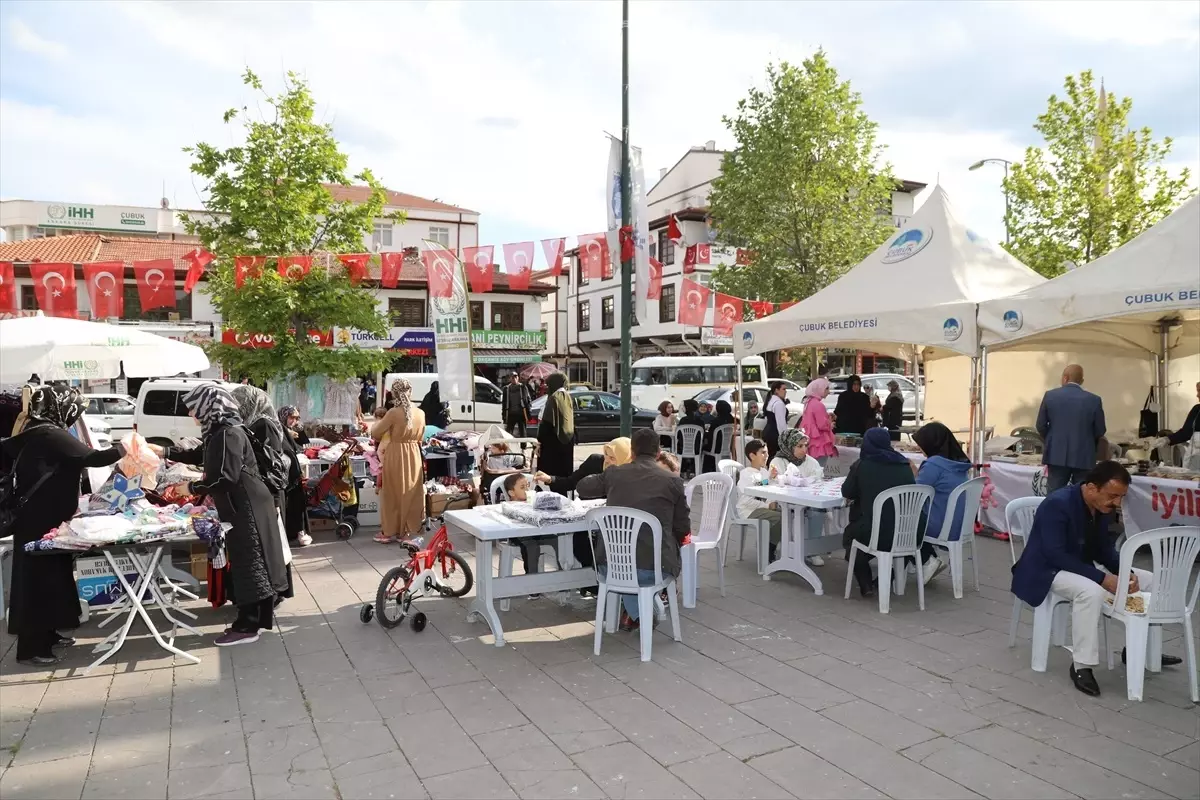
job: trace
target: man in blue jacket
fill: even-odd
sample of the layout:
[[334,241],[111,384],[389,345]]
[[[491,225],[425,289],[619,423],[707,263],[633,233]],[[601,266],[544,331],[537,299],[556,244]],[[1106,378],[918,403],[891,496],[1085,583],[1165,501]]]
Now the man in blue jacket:
[[1036,428],[1044,442],[1043,464],[1047,465],[1047,494],[1071,483],[1076,483],[1095,465],[1097,444],[1107,431],[1101,397],[1082,389],[1084,374],[1081,365],[1071,364],[1063,370],[1061,387],[1045,392],[1037,417]]
[[[1041,605],[1051,591],[1071,601],[1073,658],[1070,675],[1076,689],[1096,697],[1101,692],[1091,669],[1099,663],[1099,625],[1104,601],[1118,591],[1119,556],[1111,543],[1108,531],[1111,515],[1119,507],[1132,479],[1126,469],[1115,461],[1106,461],[1095,466],[1078,485],[1070,485],[1051,493],[1039,506],[1022,555],[1012,569],[1012,593],[1033,607]],[[1134,567],[1129,586],[1129,592],[1151,591],[1152,574]],[[1181,664],[1179,657],[1162,655],[1162,665]]]

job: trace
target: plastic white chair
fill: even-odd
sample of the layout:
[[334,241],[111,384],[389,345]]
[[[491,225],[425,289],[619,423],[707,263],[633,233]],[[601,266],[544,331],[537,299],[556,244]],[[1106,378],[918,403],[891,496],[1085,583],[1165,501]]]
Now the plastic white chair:
[[[1107,626],[1110,619],[1123,623],[1126,631],[1127,692],[1129,701],[1142,701],[1145,670],[1148,666],[1155,672],[1161,670],[1162,624],[1183,624],[1185,637],[1185,660],[1192,703],[1200,703],[1200,686],[1198,682],[1195,643],[1192,619],[1200,592],[1200,573],[1192,583],[1190,594],[1188,585],[1200,550],[1200,526],[1175,526],[1147,531],[1129,537],[1121,547],[1119,569],[1117,575],[1119,589],[1112,605],[1104,604],[1102,622],[1105,648],[1108,652],[1108,670],[1114,669],[1114,654],[1107,644]],[[1127,612],[1126,603],[1134,553],[1143,546],[1151,549],[1153,568],[1153,586],[1145,595],[1145,614]]]
[[734,491],[734,481],[729,475],[719,472],[699,475],[688,482],[685,491],[689,507],[693,504],[693,497],[698,489],[702,498],[702,511],[699,529],[691,531],[691,542],[681,548],[683,601],[685,607],[694,608],[696,603],[698,580],[698,556],[700,551],[716,550],[719,587],[721,596],[725,597],[724,568],[723,552],[726,544],[724,536],[728,526],[731,501]]
[[[499,543],[499,554],[500,558],[499,577],[512,577],[514,562],[520,549],[515,543],[506,540]],[[490,486],[490,500],[493,505],[509,501],[509,496],[504,487],[504,478],[497,478]],[[558,560],[557,552],[549,545],[542,545],[539,554],[538,571],[543,571],[545,563],[546,555]],[[537,484],[532,474],[524,474],[531,492]],[[507,611],[512,607],[509,599],[501,599],[500,604],[500,610]],[[559,569],[563,568],[560,562]]]
[[[973,573],[975,590],[979,592],[979,574],[977,552],[974,532],[975,524],[979,511],[985,478],[977,477],[958,486],[951,493],[947,501],[945,517],[940,530],[934,536],[927,530],[923,542],[948,551],[954,596],[957,600],[963,598],[963,550],[969,546]],[[953,540],[953,521],[960,503],[964,509],[957,540]]]
[[694,474],[700,472],[700,459],[703,455],[702,450],[703,428],[697,425],[679,425],[676,429],[675,436],[673,440],[675,446],[674,452],[680,462],[681,471],[684,471],[684,464],[685,460],[691,459]]
[[[730,503],[729,522],[729,535],[732,536],[734,530],[739,531],[738,560],[744,560],[744,548],[747,536],[752,532],[757,543],[757,572],[761,575],[766,569],[765,563],[769,541],[769,524],[767,520],[757,518],[741,517],[737,511],[741,490],[738,484],[743,465],[733,459],[726,459],[718,462],[718,471],[731,477],[735,483]],[[723,552],[723,561],[727,561],[730,544],[727,540]]]
[[[1010,552],[1014,566],[1019,557],[1014,543],[1017,538],[1022,540],[1022,549],[1029,536],[1037,509],[1044,500],[1044,497],[1031,496],[1016,499],[1009,502],[1005,508],[1005,518],[1009,536]],[[1008,646],[1013,648],[1016,644],[1021,614],[1026,604],[1019,598],[1014,596],[1011,616]],[[1058,628],[1052,636],[1056,645],[1065,644],[1065,617],[1060,616]],[[1066,599],[1051,592],[1044,603],[1049,603],[1053,606],[1062,603],[1067,603]],[[1044,613],[1048,615],[1050,622],[1054,622],[1054,609],[1048,607]],[[1042,659],[1042,672],[1045,667],[1045,659]],[[1035,628],[1038,614],[1035,609]]]
[[[854,539],[850,549],[844,598],[849,600],[855,559],[859,550],[878,559],[878,590],[880,613],[889,614],[894,571],[896,594],[903,595],[905,570],[902,562],[898,569],[893,570],[893,560],[912,556],[916,562],[919,608],[924,611],[924,583],[923,568],[919,552],[918,537],[922,515],[934,497],[934,488],[922,485],[895,486],[879,494],[873,503],[871,539],[867,546]],[[887,502],[892,502],[895,513],[895,528],[890,551],[878,549],[882,512]]]
[[729,457],[735,427],[732,423],[717,427],[712,431],[710,448],[705,454],[713,459],[715,464]]
[[[640,631],[640,657],[643,662],[651,660],[653,625],[645,623],[654,615],[654,599],[664,588],[670,591],[669,613],[674,641],[681,641],[676,577],[662,574],[661,553],[662,535],[661,524],[655,516],[634,509],[619,507],[604,507],[588,510],[586,517],[590,531],[599,531],[604,547],[606,567],[603,573],[598,569],[596,574],[599,582],[595,628],[594,654],[600,654],[603,631],[616,632],[619,595],[638,595]],[[637,573],[637,539],[644,535],[651,535],[654,555],[653,584],[646,586],[640,585]]]

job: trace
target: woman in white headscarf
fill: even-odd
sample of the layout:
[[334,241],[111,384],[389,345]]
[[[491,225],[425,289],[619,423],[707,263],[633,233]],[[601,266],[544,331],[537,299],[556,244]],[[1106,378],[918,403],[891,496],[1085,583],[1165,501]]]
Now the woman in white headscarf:
[[388,435],[389,443],[382,456],[383,487],[380,497],[382,530],[374,540],[387,545],[418,533],[425,518],[424,478],[421,448],[426,422],[425,413],[411,402],[411,386],[406,379],[399,378],[391,385],[390,393],[393,404],[384,417],[371,430],[371,438],[381,442]]

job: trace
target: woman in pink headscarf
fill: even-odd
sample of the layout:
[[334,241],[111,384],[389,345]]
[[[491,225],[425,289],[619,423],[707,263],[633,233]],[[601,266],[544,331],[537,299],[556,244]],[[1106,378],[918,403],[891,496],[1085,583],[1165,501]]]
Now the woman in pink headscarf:
[[810,382],[806,387],[803,402],[803,411],[798,425],[810,437],[808,453],[824,467],[829,458],[837,456],[837,450],[832,426],[829,415],[823,403],[824,398],[830,393],[830,384],[826,378],[820,377]]

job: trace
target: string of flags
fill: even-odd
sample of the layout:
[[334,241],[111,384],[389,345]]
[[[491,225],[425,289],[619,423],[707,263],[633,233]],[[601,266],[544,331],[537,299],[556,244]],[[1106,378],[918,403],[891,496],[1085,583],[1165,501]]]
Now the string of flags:
[[710,299],[715,295],[712,329],[719,335],[730,335],[735,324],[745,321],[746,310],[751,310],[754,319],[760,319],[795,305],[797,300],[776,304],[770,301],[751,300],[715,291],[711,288],[691,279],[683,278],[678,300],[677,321],[686,326],[703,327]]

